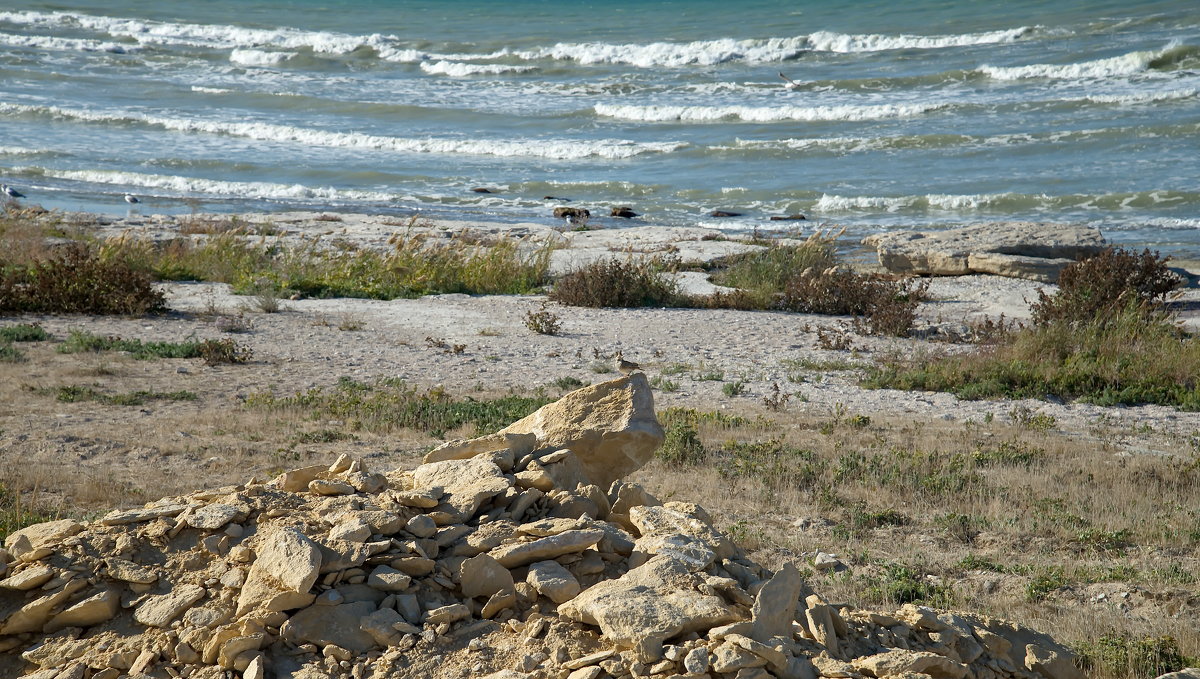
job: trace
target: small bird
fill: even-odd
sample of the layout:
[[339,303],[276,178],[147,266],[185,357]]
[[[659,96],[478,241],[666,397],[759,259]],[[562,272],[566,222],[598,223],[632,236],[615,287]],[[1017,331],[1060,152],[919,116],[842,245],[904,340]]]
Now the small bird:
[[133,204],[137,204],[141,202],[139,198],[131,194],[127,193],[123,196],[126,203]]
[[790,78],[780,71],[778,74],[785,82],[784,88],[788,90],[798,90],[802,84]]
[[621,352],[617,352],[616,356],[617,362],[617,368],[623,375],[629,375],[636,371],[643,370],[639,364],[626,360],[623,356]]
[[19,192],[14,188],[6,184],[2,184],[4,185],[0,185],[0,189],[5,194],[11,199],[16,199],[23,198],[26,196]]

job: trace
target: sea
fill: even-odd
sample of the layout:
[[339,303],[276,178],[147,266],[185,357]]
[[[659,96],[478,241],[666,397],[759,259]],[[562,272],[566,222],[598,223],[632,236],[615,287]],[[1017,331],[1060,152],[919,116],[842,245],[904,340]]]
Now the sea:
[[[0,0],[0,179],[46,208],[122,214],[318,210],[554,224],[554,206],[588,207],[597,226],[706,226],[732,233],[845,229],[849,238],[902,229],[938,229],[989,221],[1029,220],[1094,224],[1114,243],[1176,254],[1200,254],[1200,5],[1194,0],[885,1],[647,0],[207,0],[195,2],[148,0]],[[614,206],[628,206],[641,216],[628,220],[608,216]],[[806,221],[774,221],[769,218],[801,214]],[[135,207],[122,200],[127,192],[142,199]]]

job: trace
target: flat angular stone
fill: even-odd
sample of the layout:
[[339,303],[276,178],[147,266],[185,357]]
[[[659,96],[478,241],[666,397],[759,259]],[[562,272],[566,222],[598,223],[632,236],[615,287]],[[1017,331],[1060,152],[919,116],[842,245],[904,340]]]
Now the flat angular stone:
[[460,567],[460,581],[463,595],[470,598],[485,596],[489,597],[501,591],[511,591],[514,584],[511,572],[494,558],[488,554],[480,554],[463,561]]
[[530,565],[526,581],[540,594],[549,598],[556,604],[561,604],[575,597],[581,590],[580,584],[571,572],[555,561],[549,560],[536,562]]
[[167,503],[160,505],[139,509],[111,512],[100,519],[101,524],[107,526],[121,525],[148,521],[159,518],[178,515],[188,508],[188,504],[174,503]]
[[134,619],[142,625],[165,628],[188,608],[205,596],[205,589],[197,585],[180,585],[167,594],[149,597],[138,606],[134,614]]
[[588,529],[589,530],[573,530],[525,543],[516,543],[503,545],[491,551],[490,555],[505,568],[513,568],[539,561],[553,559],[566,554],[581,552],[599,542],[605,535],[604,531]]
[[366,601],[330,606],[315,606],[304,609],[292,615],[280,630],[281,637],[296,644],[309,643],[322,647],[332,644],[357,654],[364,653],[376,647],[377,643],[375,638],[361,628],[361,620],[374,613],[378,609],[374,603]]
[[61,589],[36,599],[27,603],[6,619],[0,627],[0,635],[12,635],[41,630],[48,620],[52,611],[66,602],[76,592],[87,586],[87,582],[82,579],[75,579],[66,583]]
[[52,618],[42,630],[46,633],[52,633],[68,627],[88,627],[102,623],[114,617],[120,608],[120,599],[119,592],[115,589],[107,588],[71,606]]
[[151,568],[140,565],[124,559],[110,558],[105,561],[109,577],[114,579],[139,584],[151,584],[158,580],[158,573]]
[[220,503],[213,503],[200,508],[191,513],[186,519],[186,523],[195,528],[203,530],[218,530],[230,522],[244,517],[248,511],[247,507]]
[[64,519],[56,521],[45,522],[28,526],[9,534],[4,541],[5,548],[14,556],[19,558],[32,551],[83,531],[84,525],[71,519]]
[[41,586],[53,578],[56,572],[50,565],[39,564],[35,566],[25,568],[12,576],[0,581],[0,588],[19,591],[27,591]]

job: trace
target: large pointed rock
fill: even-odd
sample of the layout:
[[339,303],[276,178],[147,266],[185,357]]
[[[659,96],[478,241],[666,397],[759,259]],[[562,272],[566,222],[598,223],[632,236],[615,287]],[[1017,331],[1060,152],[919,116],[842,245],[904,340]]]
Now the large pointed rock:
[[541,448],[569,448],[581,463],[590,483],[607,489],[614,481],[636,471],[650,461],[654,452],[664,442],[664,431],[655,414],[651,389],[645,375],[639,372],[631,375],[585,387],[570,393],[507,427],[498,433],[534,433]]
[[765,643],[775,636],[790,637],[792,633],[792,622],[795,618],[796,606],[804,584],[801,575],[791,563],[786,563],[759,591],[752,609],[753,622],[752,639]]

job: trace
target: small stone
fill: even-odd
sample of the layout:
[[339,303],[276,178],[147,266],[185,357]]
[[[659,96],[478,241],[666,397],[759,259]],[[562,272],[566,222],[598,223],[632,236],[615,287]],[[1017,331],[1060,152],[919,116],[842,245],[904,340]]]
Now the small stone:
[[427,538],[431,537],[437,533],[437,526],[434,520],[427,515],[421,514],[411,518],[404,527],[406,531],[419,538]]
[[368,586],[384,592],[399,592],[408,588],[412,580],[411,576],[385,565],[379,565],[372,571],[367,579]]
[[575,597],[581,590],[580,583],[570,572],[560,564],[554,561],[547,560],[533,563],[529,568],[527,582],[531,585],[541,594],[551,599],[556,604],[561,604]]
[[429,610],[424,618],[426,623],[435,625],[439,624],[456,622],[470,617],[470,610],[465,604],[457,603]]

